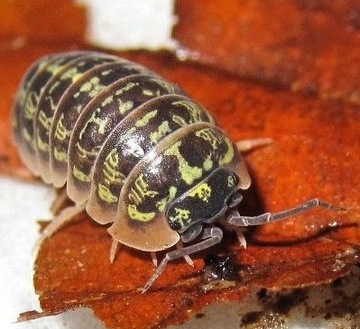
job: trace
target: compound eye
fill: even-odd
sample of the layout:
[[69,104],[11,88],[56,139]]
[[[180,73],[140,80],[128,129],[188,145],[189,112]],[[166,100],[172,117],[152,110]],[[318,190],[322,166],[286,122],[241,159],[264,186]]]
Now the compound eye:
[[172,230],[177,231],[181,229],[182,227],[179,222],[172,221],[174,222],[170,222],[169,224]]
[[239,178],[234,172],[230,173],[232,174],[232,177],[236,185],[239,183]]

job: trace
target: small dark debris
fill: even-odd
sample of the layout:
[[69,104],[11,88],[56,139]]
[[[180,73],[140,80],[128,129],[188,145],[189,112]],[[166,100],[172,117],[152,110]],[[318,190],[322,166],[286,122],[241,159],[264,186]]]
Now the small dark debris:
[[241,325],[247,325],[258,322],[262,315],[262,312],[257,311],[259,312],[253,311],[255,312],[249,312],[243,316],[241,321]]
[[331,313],[327,313],[324,315],[324,319],[326,320],[330,320],[332,318],[332,314]]
[[194,316],[196,317],[194,318],[201,319],[205,317],[205,314],[203,313],[198,313]]
[[274,309],[278,311],[279,313],[283,314],[287,314],[291,311],[292,307],[296,304],[296,299],[292,294],[290,295],[285,295],[279,296],[279,297],[275,305],[274,304]]
[[343,285],[343,281],[342,278],[337,278],[339,279],[334,280],[332,283],[333,288],[337,288],[342,286]]
[[307,297],[305,290],[298,289],[292,290],[288,292],[285,291],[277,293],[274,293],[266,289],[260,289],[257,293],[257,297],[259,302],[265,309],[269,309],[280,314],[288,314],[291,310],[294,307],[305,301]]
[[258,297],[259,302],[266,303],[269,296],[268,295],[268,290],[264,288],[260,289],[257,293],[257,299]]
[[234,258],[232,255],[220,256],[212,254],[206,257],[204,261],[205,261],[204,276],[205,281],[224,280],[234,281],[235,280],[239,280],[238,270],[238,266],[234,262]]

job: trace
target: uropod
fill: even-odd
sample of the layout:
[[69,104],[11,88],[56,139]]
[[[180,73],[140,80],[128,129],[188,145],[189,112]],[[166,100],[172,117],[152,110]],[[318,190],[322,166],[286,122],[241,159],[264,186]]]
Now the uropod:
[[31,66],[21,81],[13,109],[13,135],[21,157],[26,166],[46,183],[58,188],[66,186],[66,194],[75,203],[55,217],[43,232],[42,239],[50,236],[77,213],[85,210],[98,224],[109,225],[108,231],[113,240],[109,260],[114,261],[117,244],[121,244],[153,254],[159,251],[168,251],[144,287],[143,292],[149,288],[163,271],[168,261],[184,257],[191,263],[189,255],[208,248],[220,242],[223,236],[222,230],[217,224],[222,222],[235,228],[263,224],[295,215],[317,206],[332,209],[341,209],[318,199],[313,199],[285,211],[251,216],[241,215],[236,208],[243,198],[241,192],[249,188],[251,180],[240,152],[255,146],[269,143],[268,139],[245,140],[235,144],[216,124],[211,114],[198,103],[191,99],[177,86],[169,82],[143,66],[115,56],[91,51],[79,51],[44,56]]

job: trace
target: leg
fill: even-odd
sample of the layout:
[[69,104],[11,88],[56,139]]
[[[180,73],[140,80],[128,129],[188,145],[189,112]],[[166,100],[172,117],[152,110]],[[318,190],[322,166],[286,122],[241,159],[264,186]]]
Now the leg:
[[[113,263],[117,252],[117,250],[119,243],[117,240],[113,239],[112,238],[112,242],[111,246],[109,260],[110,258],[110,263]],[[151,256],[152,262],[156,268],[158,266],[158,262],[156,254],[156,252],[151,252]],[[183,256],[185,260],[190,266],[194,266],[194,263],[192,259],[187,255],[185,255]],[[182,247],[182,245],[181,241],[175,246],[179,249],[183,248]]]
[[[190,266],[194,267],[194,263],[192,259],[189,255],[183,255],[184,259]],[[183,242],[181,240],[176,244],[176,248],[178,249],[182,249],[184,248],[183,246]]]
[[112,238],[112,242],[110,251],[110,255],[109,257],[110,263],[113,263],[116,255],[119,242],[117,240],[113,239]]
[[66,205],[66,203],[69,199],[67,195],[67,191],[66,188],[62,188],[59,192],[56,198],[52,204],[50,209],[54,215],[56,215],[62,210],[60,209],[65,209]]
[[202,241],[190,246],[175,250],[173,250],[167,253],[164,258],[151,277],[142,289],[142,293],[145,293],[152,285],[161,274],[164,270],[168,262],[191,254],[208,248],[220,242],[222,239],[223,234],[220,228],[217,227],[205,228],[201,237]]
[[50,223],[46,226],[36,244],[35,247],[36,248],[47,238],[51,236],[65,224],[73,219],[73,217],[80,213],[85,209],[85,205],[75,205],[66,208],[62,210],[59,214],[52,219]]
[[152,262],[156,268],[158,265],[158,261],[157,257],[156,252],[151,252],[151,256]]
[[280,212],[274,213],[265,213],[260,215],[254,216],[242,216],[236,211],[231,212],[226,220],[230,224],[237,226],[252,226],[265,224],[269,222],[280,220],[285,218],[297,215],[304,212],[308,211],[313,208],[318,207],[339,211],[344,209],[340,207],[331,204],[315,198],[307,201],[295,207]]
[[236,141],[236,146],[238,150],[238,151],[242,153],[247,152],[255,148],[268,145],[272,143],[272,139],[270,138],[253,138],[255,139],[251,139],[241,140],[237,142]]
[[245,250],[247,247],[247,242],[244,233],[246,231],[246,227],[234,226],[233,230],[234,229],[237,236],[238,241],[241,247],[242,246]]

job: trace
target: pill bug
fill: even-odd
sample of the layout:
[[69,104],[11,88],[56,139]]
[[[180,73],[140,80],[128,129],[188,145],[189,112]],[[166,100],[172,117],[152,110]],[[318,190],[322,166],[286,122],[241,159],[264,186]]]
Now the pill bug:
[[[98,224],[111,224],[107,231],[114,238],[109,258],[113,261],[118,243],[140,250],[153,253],[163,250],[169,250],[142,290],[146,291],[163,271],[168,261],[187,256],[193,253],[211,247],[221,241],[223,233],[217,222],[223,221],[236,227],[261,224],[294,215],[313,207],[338,208],[318,199],[313,199],[288,210],[273,214],[267,213],[252,217],[240,215],[236,208],[242,198],[241,191],[249,188],[251,180],[239,151],[263,143],[263,139],[235,143],[218,127],[210,113],[199,104],[188,97],[180,88],[140,65],[111,55],[89,51],[46,55],[32,65],[20,83],[13,111],[13,135],[22,160],[32,172],[46,183],[58,188],[65,186],[68,197],[74,202],[74,206],[67,208],[50,223],[44,233],[43,238],[50,236],[76,213],[85,210]],[[176,244],[179,249],[170,249]]]

